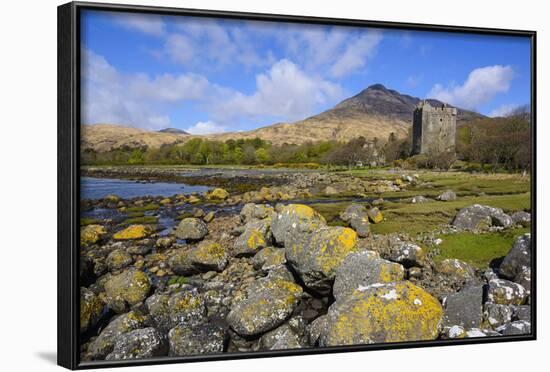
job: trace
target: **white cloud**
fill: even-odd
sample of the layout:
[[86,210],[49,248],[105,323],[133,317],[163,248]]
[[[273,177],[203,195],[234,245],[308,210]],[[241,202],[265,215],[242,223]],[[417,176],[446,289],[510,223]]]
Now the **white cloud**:
[[212,134],[225,132],[227,128],[225,126],[219,125],[211,121],[205,122],[198,122],[194,125],[185,129],[188,133],[198,135]]
[[494,65],[475,69],[471,71],[466,81],[461,85],[451,84],[448,88],[440,84],[436,84],[428,94],[428,98],[434,98],[461,107],[469,109],[475,109],[491,100],[496,94],[508,92],[511,81],[514,76],[514,72],[511,66]]
[[194,47],[192,45],[191,41],[186,36],[177,34],[171,34],[166,38],[165,47],[165,51],[173,61],[181,64],[185,64],[192,60]]
[[515,104],[503,104],[490,112],[489,115],[491,117],[504,117],[508,116],[514,112],[515,110],[519,108],[519,105]]
[[372,31],[362,35],[358,38],[347,44],[346,48],[342,56],[336,60],[330,71],[332,76],[337,77],[342,77],[364,67],[368,58],[372,57],[376,50],[376,48],[382,38],[381,33],[376,31]]
[[118,71],[103,57],[87,49],[82,49],[82,116],[81,120],[83,124],[108,123],[126,125],[155,130],[167,127],[170,123],[170,117],[162,113],[164,107],[202,98],[209,87],[208,81],[203,77],[192,74],[184,74],[176,75],[166,74],[155,77],[150,77],[145,74],[125,74]]
[[249,96],[235,91],[226,93],[227,97],[214,109],[218,117],[230,117],[243,116],[253,118],[265,115],[277,117],[283,120],[295,120],[302,119],[314,113],[316,106],[342,98],[344,93],[339,85],[317,77],[312,77],[306,74],[295,64],[289,60],[283,59],[274,64],[268,72],[256,75],[256,91]]
[[113,18],[115,22],[124,27],[128,29],[135,30],[141,32],[145,34],[156,36],[162,36],[166,31],[166,26],[161,16],[147,14],[127,13],[114,13]]

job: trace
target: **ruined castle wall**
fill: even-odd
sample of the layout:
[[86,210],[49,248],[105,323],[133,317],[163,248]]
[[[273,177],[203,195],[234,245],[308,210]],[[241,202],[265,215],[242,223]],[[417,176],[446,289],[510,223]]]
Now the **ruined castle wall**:
[[422,154],[442,152],[455,152],[456,123],[456,118],[457,112],[455,108],[443,107],[433,107],[426,105],[416,110],[413,117],[413,154]]

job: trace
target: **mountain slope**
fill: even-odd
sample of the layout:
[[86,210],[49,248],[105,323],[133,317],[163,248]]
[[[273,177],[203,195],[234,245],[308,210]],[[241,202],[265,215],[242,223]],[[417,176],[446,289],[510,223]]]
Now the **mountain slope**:
[[[369,87],[358,94],[339,103],[333,108],[311,117],[291,124],[283,123],[269,126],[250,131],[219,134],[210,137],[221,140],[258,137],[276,143],[301,143],[311,140],[331,140],[346,141],[359,136],[363,136],[371,139],[376,137],[383,140],[387,139],[390,133],[394,133],[399,137],[405,137],[412,124],[413,113],[416,106],[421,100],[415,97],[401,94],[394,90],[387,89],[382,84],[376,84]],[[458,108],[457,120],[458,124],[477,118],[483,118],[480,114]],[[442,106],[443,102],[429,98],[431,106]]]
[[[388,89],[380,84],[376,84],[341,102],[334,107],[319,114],[294,123],[279,123],[249,131],[214,134],[202,137],[224,141],[230,139],[250,139],[258,137],[276,144],[289,143],[299,144],[308,141],[332,140],[345,141],[361,136],[371,139],[376,138],[386,140],[392,131],[399,137],[405,137],[412,124],[413,112],[420,99]],[[169,128],[156,132],[149,132],[138,129],[102,124],[83,126],[82,141],[82,150],[91,149],[100,152],[127,147],[159,147],[165,144],[181,143],[195,137],[177,129]],[[485,117],[476,113],[458,108],[457,124]],[[444,105],[441,101],[429,99],[430,104],[437,106]]]
[[166,144],[175,144],[184,142],[189,135],[176,134],[168,133],[152,132],[140,129],[108,124],[97,124],[93,125],[85,125],[81,126],[81,151],[92,150],[99,152],[105,152],[113,149],[145,147],[150,148],[158,148]]

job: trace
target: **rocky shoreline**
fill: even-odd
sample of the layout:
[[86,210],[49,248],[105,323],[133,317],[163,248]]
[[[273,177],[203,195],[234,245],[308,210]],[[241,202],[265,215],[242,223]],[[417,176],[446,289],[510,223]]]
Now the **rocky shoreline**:
[[[384,190],[401,189],[420,181],[411,175],[397,180],[367,180],[311,172],[301,176],[289,175],[282,183],[240,193],[217,188],[204,195],[177,195],[168,198],[148,197],[123,200],[114,195],[98,200],[85,200],[80,204],[84,212],[101,210],[112,214],[113,219],[82,219],[80,278],[82,287],[80,305],[81,357],[83,361],[194,355],[393,342],[479,337],[492,337],[530,333],[531,234],[521,234],[499,264],[480,269],[456,259],[434,260],[438,239],[428,240],[401,234],[374,234],[371,227],[384,222],[383,200],[352,204],[340,211],[341,226],[330,226],[323,216],[307,205],[292,203],[296,199],[329,194],[332,190],[363,194]],[[512,229],[530,221],[529,213],[519,212],[509,215],[499,209],[482,205],[472,205],[459,211],[446,228],[450,231],[482,232]],[[172,216],[175,226],[161,230],[159,216]],[[445,193],[440,200],[453,200],[452,193]]]

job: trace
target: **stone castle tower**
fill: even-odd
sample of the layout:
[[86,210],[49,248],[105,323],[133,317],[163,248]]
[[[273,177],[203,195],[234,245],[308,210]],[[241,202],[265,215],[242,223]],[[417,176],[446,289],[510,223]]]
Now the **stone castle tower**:
[[413,114],[413,135],[412,154],[421,154],[447,152],[455,152],[455,141],[457,108],[448,107],[445,103],[440,107],[433,107],[426,100],[419,103]]

